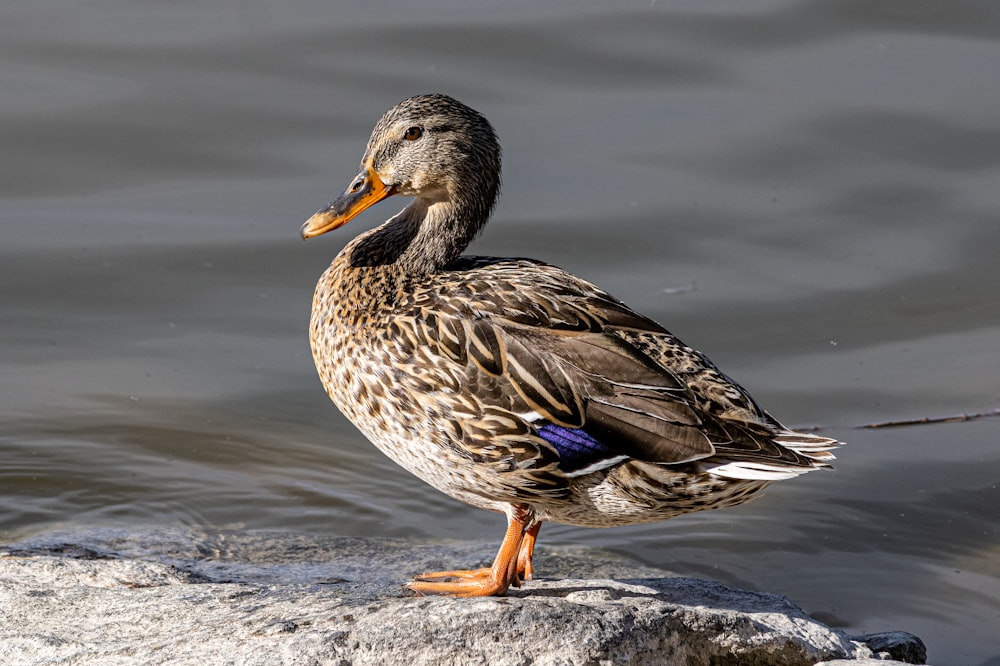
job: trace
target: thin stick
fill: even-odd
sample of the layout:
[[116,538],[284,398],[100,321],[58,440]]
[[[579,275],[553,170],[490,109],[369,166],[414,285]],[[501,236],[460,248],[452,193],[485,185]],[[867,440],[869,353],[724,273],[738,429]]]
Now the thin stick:
[[936,417],[926,417],[915,419],[900,420],[879,422],[856,426],[856,428],[872,429],[881,428],[943,423],[960,422],[969,421],[1000,416],[1000,409],[990,410],[992,411],[969,414],[960,414],[948,416]]
[[[936,417],[927,417],[879,422],[853,426],[856,429],[873,429],[931,424],[961,422],[1000,417],[1000,408],[988,411],[969,414],[964,413],[955,415]],[[816,432],[830,429],[834,426],[799,426],[794,429],[803,432]]]

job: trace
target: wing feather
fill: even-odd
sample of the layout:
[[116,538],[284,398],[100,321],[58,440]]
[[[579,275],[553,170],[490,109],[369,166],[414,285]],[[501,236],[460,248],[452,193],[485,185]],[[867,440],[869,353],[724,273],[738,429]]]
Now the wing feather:
[[[703,460],[733,475],[781,476],[786,467],[811,469],[829,457],[830,439],[807,436],[800,440],[761,410],[743,389],[726,377],[705,356],[683,344],[658,324],[632,310],[592,284],[539,261],[463,257],[451,267],[461,273],[461,296],[443,287],[440,274],[429,290],[416,292],[414,304],[425,324],[421,330],[428,344],[463,382],[463,391],[482,413],[500,411],[521,424],[515,428],[495,418],[463,426],[469,448],[491,452],[485,456],[512,469],[535,468],[533,484],[550,487],[562,446],[565,453],[573,449],[572,474],[631,458],[651,463],[674,464]],[[592,445],[571,445],[569,429],[577,429]]]

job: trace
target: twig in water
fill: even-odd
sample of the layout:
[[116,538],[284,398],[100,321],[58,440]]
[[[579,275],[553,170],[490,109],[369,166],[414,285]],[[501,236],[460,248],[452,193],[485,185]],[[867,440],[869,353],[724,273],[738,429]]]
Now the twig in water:
[[[1000,408],[988,411],[968,414],[964,413],[955,415],[936,417],[926,417],[878,422],[853,426],[854,429],[872,429],[946,423],[971,421],[980,419],[1000,417]],[[806,432],[817,432],[831,429],[835,426],[813,425],[815,426],[796,426],[795,430]]]
[[1000,408],[986,412],[982,412],[969,414],[960,414],[948,416],[936,417],[924,417],[916,419],[910,419],[878,422],[856,426],[856,428],[870,429],[905,426],[969,421],[1000,416]]

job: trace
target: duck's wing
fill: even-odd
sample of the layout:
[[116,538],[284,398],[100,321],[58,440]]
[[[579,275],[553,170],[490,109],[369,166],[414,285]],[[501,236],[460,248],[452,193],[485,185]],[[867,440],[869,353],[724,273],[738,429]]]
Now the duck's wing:
[[[417,291],[413,305],[422,331],[419,336],[443,363],[453,366],[470,413],[480,410],[495,427],[498,413],[527,426],[539,449],[534,463],[553,466],[563,475],[574,476],[608,467],[629,459],[672,465],[706,460],[715,466],[755,466],[760,470],[812,469],[818,461],[774,441],[785,430],[758,407],[745,391],[722,374],[704,356],[686,346],[655,322],[637,313],[595,286],[553,266],[528,260],[494,260],[471,258],[454,270],[457,280],[441,273],[432,288]],[[482,437],[465,435],[462,441],[475,456],[498,446],[488,424],[479,429],[467,423],[462,427]]]

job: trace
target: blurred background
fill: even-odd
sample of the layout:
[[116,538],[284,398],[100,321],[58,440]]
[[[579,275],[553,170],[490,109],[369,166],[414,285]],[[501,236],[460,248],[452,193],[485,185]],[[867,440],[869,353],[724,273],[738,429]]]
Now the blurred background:
[[545,576],[545,545],[584,544],[676,572],[786,595],[821,620],[855,633],[905,629],[925,639],[932,664],[1000,665],[1000,418],[869,430],[866,423],[989,412],[1000,407],[1000,6],[984,2],[753,1],[517,2],[472,7],[457,0],[275,3],[258,0],[176,3],[128,0],[7,0],[0,13],[0,539],[7,541],[66,526],[178,525],[489,542],[482,557],[491,558],[505,521],[439,495],[382,457],[330,404],[314,372],[306,331],[313,285],[347,240],[395,213],[406,202],[390,199],[335,233],[303,244],[299,224],[348,185],[375,120],[390,106],[413,93],[445,92],[480,110],[494,123],[505,149],[504,193],[493,223],[472,252],[541,258],[594,281],[705,352],[783,422],[847,440],[836,470],[780,483],[753,504],[642,527],[595,531],[547,524],[535,568]]

